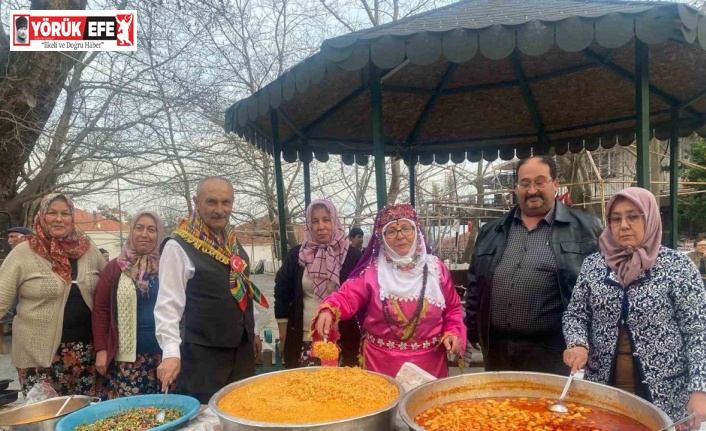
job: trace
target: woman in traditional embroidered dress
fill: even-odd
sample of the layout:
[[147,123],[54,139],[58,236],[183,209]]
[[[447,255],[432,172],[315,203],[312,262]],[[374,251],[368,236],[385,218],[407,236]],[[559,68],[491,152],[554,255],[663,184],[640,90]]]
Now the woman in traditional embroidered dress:
[[404,362],[411,362],[439,378],[448,376],[447,352],[458,354],[465,349],[465,329],[459,297],[455,290],[450,273],[441,260],[432,255],[426,243],[413,207],[407,203],[385,207],[378,214],[370,244],[350,279],[322,302],[315,325],[316,330],[323,335],[329,334],[332,325],[342,319],[349,319],[357,315],[363,334],[361,346],[363,365],[365,369],[395,376]]
[[72,201],[64,194],[49,194],[43,198],[34,221],[34,234],[14,249],[0,268],[0,316],[10,307],[17,295],[19,300],[13,326],[13,363],[17,368],[22,391],[25,395],[37,383],[49,383],[59,395],[83,394],[95,395],[95,357],[92,343],[91,318],[95,288],[105,262],[99,251],[87,238],[76,233],[74,222],[74,207]]
[[141,394],[160,393],[160,385],[156,372],[161,360],[161,352],[155,334],[154,310],[159,286],[159,246],[165,237],[163,222],[156,213],[149,211],[140,211],[133,217],[127,242],[118,258],[110,261],[102,273],[96,291],[92,321],[97,371],[108,379],[107,396],[111,398]]
[[[587,379],[631,392],[657,405],[674,420],[680,419],[690,411],[697,411],[701,420],[706,420],[706,292],[699,272],[686,255],[661,246],[662,231],[659,207],[653,194],[643,188],[631,187],[614,194],[606,208],[608,225],[599,239],[599,251],[586,258],[575,285],[570,303],[563,317],[564,334],[568,347],[564,354],[565,363],[575,371],[585,366]],[[691,429],[700,429],[697,419],[691,425]]]
[[[336,209],[329,200],[315,200],[308,207],[306,213],[306,224],[303,243],[290,249],[275,279],[275,314],[279,327],[281,349],[284,353],[284,362],[289,369],[308,365],[317,365],[317,360],[310,357],[311,343],[309,327],[321,302],[332,292],[336,291],[347,278],[360,259],[361,253],[351,246],[338,217]],[[355,366],[358,362],[357,356],[360,339],[360,333],[357,322],[351,318],[340,323],[342,353],[340,359],[341,364],[347,366]]]

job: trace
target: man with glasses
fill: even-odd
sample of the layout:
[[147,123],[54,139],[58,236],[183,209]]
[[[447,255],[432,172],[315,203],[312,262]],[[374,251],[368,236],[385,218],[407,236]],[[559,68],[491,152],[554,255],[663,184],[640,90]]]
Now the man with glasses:
[[486,371],[533,371],[568,375],[569,369],[563,362],[562,355],[566,346],[562,334],[562,314],[568,303],[584,258],[597,251],[597,240],[603,230],[599,219],[585,212],[570,208],[556,200],[558,185],[556,164],[551,157],[538,156],[521,160],[516,167],[516,192],[518,203],[508,214],[483,226],[477,238],[469,270],[469,287],[466,293],[466,323],[468,340],[474,348],[482,347]]

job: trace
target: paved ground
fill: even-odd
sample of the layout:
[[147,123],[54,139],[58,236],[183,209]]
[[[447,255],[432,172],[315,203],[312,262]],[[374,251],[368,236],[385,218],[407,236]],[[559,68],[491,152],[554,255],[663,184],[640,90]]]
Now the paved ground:
[[[274,340],[279,339],[279,332],[274,314],[274,275],[268,274],[254,275],[251,277],[255,283],[266,296],[270,305],[270,309],[259,308],[259,312],[258,321],[260,329],[260,334],[264,341],[263,332],[268,329],[272,331]],[[479,372],[483,369],[479,367],[482,363],[482,357],[480,353],[475,353],[472,359],[472,363],[473,367],[464,369],[464,372]],[[461,372],[457,368],[452,368],[451,372],[453,376]]]
[[[279,339],[279,333],[274,314],[274,274],[263,274],[261,275],[253,275],[252,279],[265,295],[271,305],[270,309],[266,310],[262,308],[259,309],[260,313],[258,317],[258,321],[260,328],[260,335],[264,338],[263,334],[266,329],[272,330],[273,340]],[[19,384],[17,380],[17,373],[15,369],[11,364],[11,354],[0,355],[0,380],[5,379],[12,379],[15,381],[10,385],[10,389],[19,389]],[[465,372],[480,371],[477,367],[473,368],[467,368]],[[11,347],[11,336],[5,337],[9,347]],[[480,361],[480,357],[474,357],[474,363]],[[458,369],[453,369],[453,374],[458,373]]]
[[[258,318],[261,337],[265,331],[267,329],[271,330],[273,335],[273,340],[278,339],[278,330],[273,310],[274,300],[274,275],[270,274],[254,275],[253,280],[266,296],[272,307],[268,310],[262,309]],[[11,354],[0,355],[0,380],[5,379],[13,379],[14,381],[10,384],[9,389],[19,389],[18,379],[16,370],[11,364]],[[475,373],[483,371],[482,365],[482,356],[478,353],[473,354],[472,367],[467,367],[462,371],[455,367],[450,370],[450,375],[457,375],[461,373]],[[7,336],[5,340],[11,348],[11,337]],[[706,423],[700,430],[706,431]],[[5,409],[0,407],[0,411]],[[21,394],[19,401],[21,403]]]
[[[0,380],[9,379],[15,380],[9,385],[9,389],[19,389],[20,387],[18,382],[18,378],[16,370],[11,364],[11,354],[4,355],[0,355]],[[11,336],[6,336],[6,341],[7,345],[11,350]]]

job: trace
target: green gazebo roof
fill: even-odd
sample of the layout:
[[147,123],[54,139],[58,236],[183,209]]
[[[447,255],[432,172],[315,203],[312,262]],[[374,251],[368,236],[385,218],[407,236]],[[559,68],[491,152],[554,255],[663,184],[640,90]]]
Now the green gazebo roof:
[[633,143],[635,123],[634,46],[637,39],[649,45],[650,117],[653,133],[667,139],[671,111],[679,109],[681,135],[703,130],[706,114],[706,38],[706,15],[684,4],[652,2],[559,0],[467,0],[391,23],[324,41],[321,50],[248,98],[236,102],[226,111],[225,132],[234,132],[260,148],[272,153],[270,111],[277,109],[283,156],[285,161],[327,159],[329,154],[342,154],[346,163],[367,163],[367,155],[373,154],[370,79],[372,67],[381,69],[385,150],[388,155],[414,154],[421,163],[510,159],[529,155],[535,147],[553,146],[558,154]]

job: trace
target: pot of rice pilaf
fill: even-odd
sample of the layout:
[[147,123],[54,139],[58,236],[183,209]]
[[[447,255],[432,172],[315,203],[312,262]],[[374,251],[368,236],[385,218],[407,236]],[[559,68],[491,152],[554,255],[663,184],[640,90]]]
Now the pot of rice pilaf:
[[390,431],[397,412],[397,405],[405,390],[391,377],[357,368],[309,367],[275,372],[257,376],[233,383],[223,388],[210,399],[209,406],[218,416],[224,431],[276,430],[319,431],[351,431],[355,430],[378,431]]

